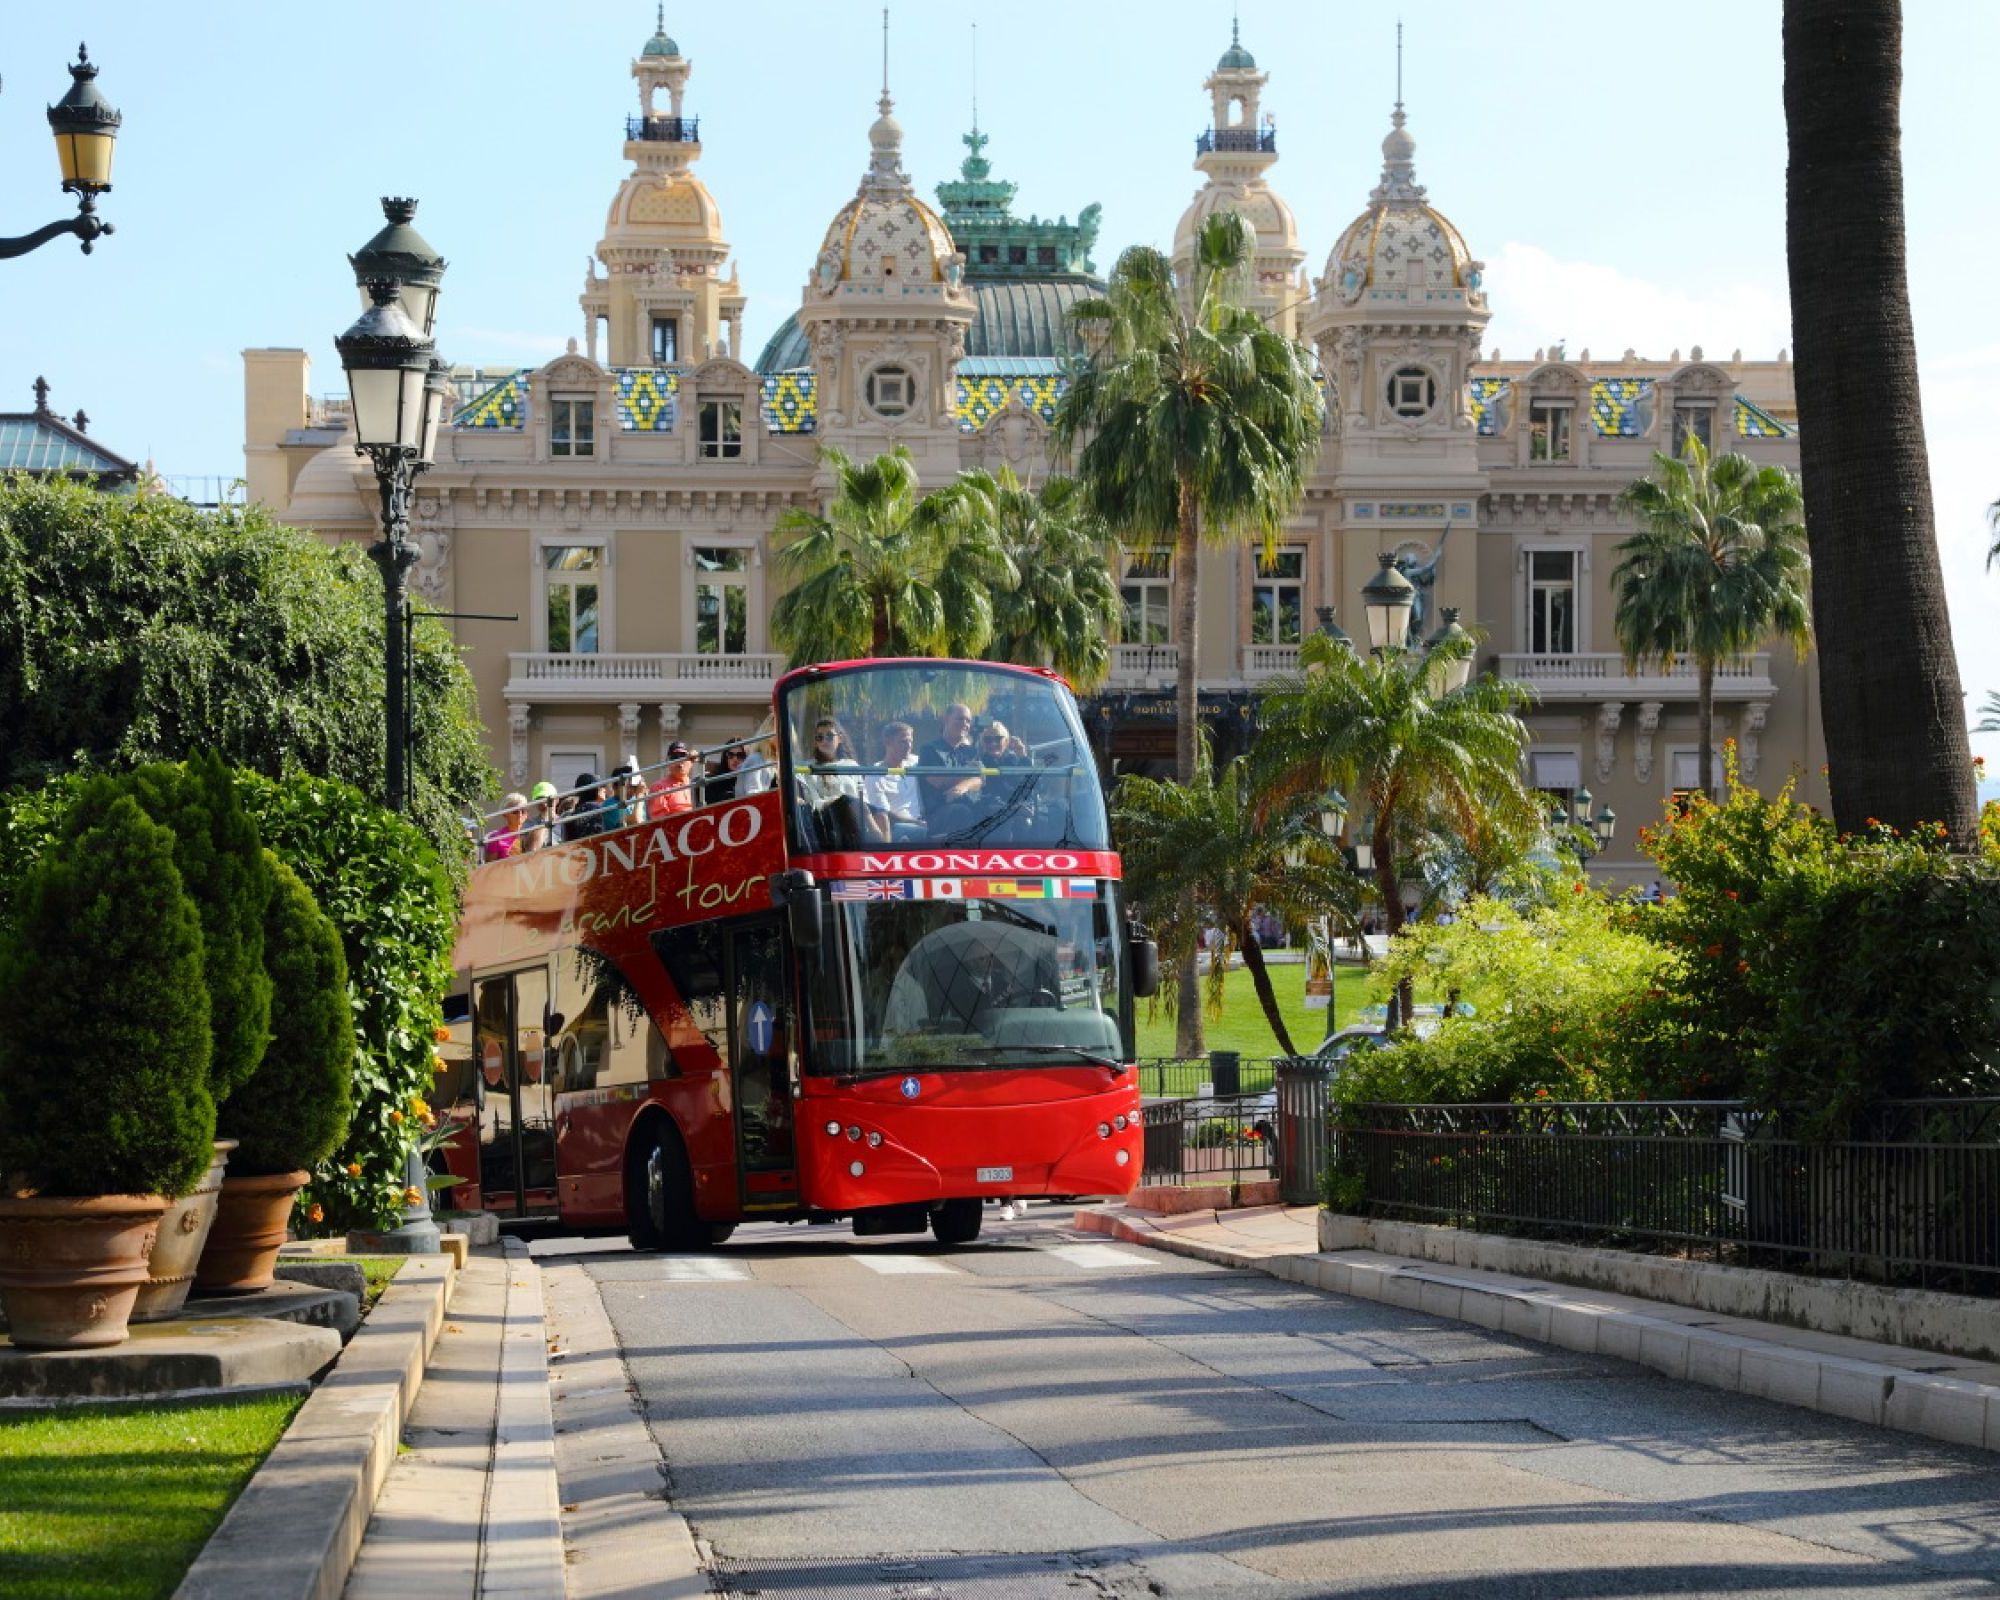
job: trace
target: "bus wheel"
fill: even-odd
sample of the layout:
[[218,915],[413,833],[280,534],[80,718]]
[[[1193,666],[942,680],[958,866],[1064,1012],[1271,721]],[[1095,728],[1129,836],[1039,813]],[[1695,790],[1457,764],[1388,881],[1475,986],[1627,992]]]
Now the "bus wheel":
[[731,1223],[710,1223],[708,1227],[708,1240],[711,1245],[719,1246],[724,1243],[734,1234],[736,1224]]
[[639,1248],[693,1251],[705,1248],[712,1242],[711,1226],[695,1216],[688,1163],[676,1133],[664,1124],[657,1124],[647,1132],[639,1150],[637,1205],[630,1226],[635,1235],[642,1234],[650,1241]]
[[983,1218],[983,1206],[980,1199],[947,1200],[931,1211],[930,1221],[932,1231],[939,1244],[958,1245],[971,1242],[979,1235]]

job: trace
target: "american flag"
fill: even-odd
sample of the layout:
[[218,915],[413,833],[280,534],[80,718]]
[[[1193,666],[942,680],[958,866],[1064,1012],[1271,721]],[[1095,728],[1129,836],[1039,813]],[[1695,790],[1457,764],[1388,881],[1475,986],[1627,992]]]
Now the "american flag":
[[864,902],[910,899],[909,880],[898,879],[872,878],[834,882],[831,887],[831,899],[835,902]]

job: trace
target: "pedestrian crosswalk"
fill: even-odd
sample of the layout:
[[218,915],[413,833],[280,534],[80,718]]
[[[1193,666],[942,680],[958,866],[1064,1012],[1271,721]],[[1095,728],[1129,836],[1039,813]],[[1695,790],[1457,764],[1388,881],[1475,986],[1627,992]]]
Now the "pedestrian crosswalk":
[[1081,1268],[1095,1271],[1158,1267],[1166,1264],[1166,1258],[1156,1253],[1109,1244],[1084,1243],[1050,1247],[1047,1253]]
[[795,1272],[802,1263],[887,1277],[906,1276],[942,1277],[1044,1275],[1055,1262],[1061,1275],[1156,1270],[1172,1265],[1172,1259],[1151,1251],[1113,1244],[1083,1242],[1039,1245],[1031,1249],[994,1252],[978,1246],[948,1254],[919,1249],[862,1246],[849,1250],[817,1248],[807,1252],[772,1253],[749,1248],[726,1248],[719,1253],[702,1255],[640,1254],[619,1275],[670,1283],[726,1283],[755,1281],[762,1274]]
[[860,1253],[851,1258],[862,1267],[884,1276],[903,1275],[960,1275],[962,1270],[936,1257],[877,1253]]

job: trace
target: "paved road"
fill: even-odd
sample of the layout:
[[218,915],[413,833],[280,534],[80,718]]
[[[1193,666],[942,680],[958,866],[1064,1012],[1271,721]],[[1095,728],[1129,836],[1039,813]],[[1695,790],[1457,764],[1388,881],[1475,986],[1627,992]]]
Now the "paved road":
[[672,1502],[712,1550],[725,1593],[944,1600],[984,1597],[1357,1595],[1413,1597],[1732,1595],[2000,1596],[2000,1476],[1995,1457],[1675,1382],[1638,1368],[1075,1233],[1065,1212],[1040,1207],[955,1251],[916,1240],[857,1240],[844,1228],[749,1227],[709,1258],[652,1257],[581,1240],[536,1247],[585,1264],[599,1291],[668,1471]]

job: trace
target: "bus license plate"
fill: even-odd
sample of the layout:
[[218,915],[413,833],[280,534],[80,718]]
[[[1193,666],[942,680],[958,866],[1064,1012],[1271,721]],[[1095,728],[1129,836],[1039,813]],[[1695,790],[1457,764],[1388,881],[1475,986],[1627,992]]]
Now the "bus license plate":
[[1013,1166],[995,1166],[976,1168],[976,1181],[982,1183],[996,1183],[1011,1182],[1015,1179]]

